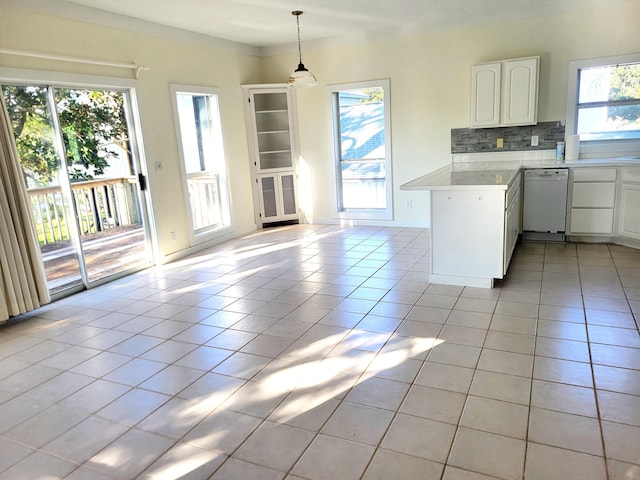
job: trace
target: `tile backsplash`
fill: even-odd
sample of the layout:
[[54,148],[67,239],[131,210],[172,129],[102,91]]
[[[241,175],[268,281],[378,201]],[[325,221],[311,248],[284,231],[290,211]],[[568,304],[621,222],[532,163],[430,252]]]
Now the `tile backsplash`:
[[[535,125],[492,128],[479,128],[475,129],[463,128],[451,130],[451,153],[456,154],[494,152],[509,152],[526,151],[555,150],[558,141],[564,141],[565,133],[565,127],[559,120],[549,122],[541,122]],[[531,136],[538,136],[538,146],[531,146]],[[503,148],[497,148],[497,142],[499,138],[503,138]]]
[[528,150],[504,152],[488,152],[474,153],[452,154],[451,156],[453,169],[457,171],[466,170],[513,168],[519,166],[539,167],[546,166],[551,166],[563,163],[565,160],[556,158],[556,149],[551,150]]

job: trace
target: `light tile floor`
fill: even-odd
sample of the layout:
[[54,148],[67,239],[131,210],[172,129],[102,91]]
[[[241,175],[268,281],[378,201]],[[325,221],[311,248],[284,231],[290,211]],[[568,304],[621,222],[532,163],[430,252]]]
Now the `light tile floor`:
[[640,251],[613,245],[569,244],[520,244],[506,279],[492,290],[427,284],[428,232],[423,229],[300,225],[260,231],[177,262],[148,270],[63,300],[0,327],[0,479],[209,479],[428,479],[627,480],[640,477],[640,337],[636,326],[640,309]]

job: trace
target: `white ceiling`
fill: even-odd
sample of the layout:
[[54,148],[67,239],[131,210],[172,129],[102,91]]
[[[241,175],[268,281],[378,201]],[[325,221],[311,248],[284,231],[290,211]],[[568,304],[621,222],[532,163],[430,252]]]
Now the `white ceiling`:
[[579,10],[600,4],[613,7],[618,2],[639,0],[107,0],[36,0],[40,5],[57,6],[56,11],[63,16],[79,6],[91,7],[84,12],[93,12],[94,21],[99,21],[101,10],[127,17],[264,49],[296,43],[296,25],[291,10],[303,10],[304,14],[300,19],[302,41],[355,35],[379,31],[437,29],[499,22]]

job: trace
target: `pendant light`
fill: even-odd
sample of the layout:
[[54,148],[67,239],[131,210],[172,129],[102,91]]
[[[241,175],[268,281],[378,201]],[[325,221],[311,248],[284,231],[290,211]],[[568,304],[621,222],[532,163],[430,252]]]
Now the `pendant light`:
[[302,62],[299,18],[304,12],[297,10],[292,12],[292,15],[296,16],[299,60],[298,66],[289,78],[288,85],[292,87],[311,87],[317,85],[317,81],[314,75],[306,68]]

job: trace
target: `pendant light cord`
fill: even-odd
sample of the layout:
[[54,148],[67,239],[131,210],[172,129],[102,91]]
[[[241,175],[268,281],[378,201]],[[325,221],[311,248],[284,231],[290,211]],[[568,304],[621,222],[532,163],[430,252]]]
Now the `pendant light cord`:
[[298,52],[299,50],[299,63],[302,64],[301,53],[301,43],[300,30],[299,19],[300,15],[304,12],[300,11],[295,11],[291,13],[296,16],[297,28]]

